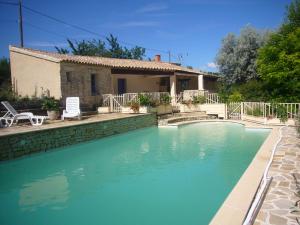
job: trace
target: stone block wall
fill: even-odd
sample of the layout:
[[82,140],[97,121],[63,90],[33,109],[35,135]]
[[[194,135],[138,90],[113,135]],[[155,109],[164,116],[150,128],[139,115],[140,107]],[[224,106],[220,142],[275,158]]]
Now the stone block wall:
[[157,125],[157,119],[155,114],[145,114],[147,115],[142,115],[124,118],[81,124],[71,126],[40,130],[30,132],[14,134],[10,135],[0,136],[0,161],[12,159],[38,152],[43,152],[55,148],[74,144],[96,139],[141,128]]
[[[106,67],[97,66],[84,64],[66,63],[61,63],[61,69],[60,73],[61,77],[61,84],[62,98],[64,103],[66,97],[76,96],[80,97],[80,103],[84,105],[91,106],[95,105],[99,106],[101,99],[101,94],[108,94],[112,92],[111,69]],[[95,74],[96,78],[96,94],[92,96],[91,85],[91,74]]]

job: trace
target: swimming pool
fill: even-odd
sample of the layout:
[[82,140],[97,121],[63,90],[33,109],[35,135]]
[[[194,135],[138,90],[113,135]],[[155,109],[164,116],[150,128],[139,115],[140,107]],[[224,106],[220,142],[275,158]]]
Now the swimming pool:
[[266,129],[245,129],[243,125],[233,123],[217,122],[204,122],[181,126],[177,128],[163,128],[151,127],[63,148],[0,164],[0,224],[46,224],[50,225],[67,224],[77,225],[81,224],[130,225],[136,224],[143,225],[157,225],[164,224],[181,225],[208,224],[220,206],[246,169],[270,131]]

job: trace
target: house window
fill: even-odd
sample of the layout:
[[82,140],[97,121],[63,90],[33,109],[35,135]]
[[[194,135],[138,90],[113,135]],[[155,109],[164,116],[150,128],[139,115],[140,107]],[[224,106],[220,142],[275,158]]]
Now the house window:
[[180,91],[188,90],[189,88],[189,80],[191,79],[181,79],[179,80],[180,86]]
[[98,94],[97,92],[96,79],[96,74],[91,74],[91,95],[94,96]]
[[71,72],[67,71],[69,72],[66,72],[66,78],[67,82],[71,82]]
[[159,82],[160,88],[159,90],[163,92],[169,92],[170,90],[170,78],[168,77],[161,77],[160,80],[160,84]]

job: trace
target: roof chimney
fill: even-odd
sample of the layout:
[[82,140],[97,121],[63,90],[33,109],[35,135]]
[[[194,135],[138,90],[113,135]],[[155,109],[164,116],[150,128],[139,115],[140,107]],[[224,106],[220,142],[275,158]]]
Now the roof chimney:
[[156,56],[155,54],[154,61],[157,62],[161,62],[161,55],[157,54]]

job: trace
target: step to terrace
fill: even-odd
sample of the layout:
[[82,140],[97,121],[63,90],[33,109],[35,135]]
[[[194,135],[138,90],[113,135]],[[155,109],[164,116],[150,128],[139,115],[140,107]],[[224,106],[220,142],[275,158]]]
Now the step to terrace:
[[194,113],[178,113],[171,115],[162,116],[158,118],[158,125],[161,126],[166,126],[181,122],[190,121],[194,121],[211,119],[215,119],[217,117],[215,116],[208,115],[204,112],[196,112]]

